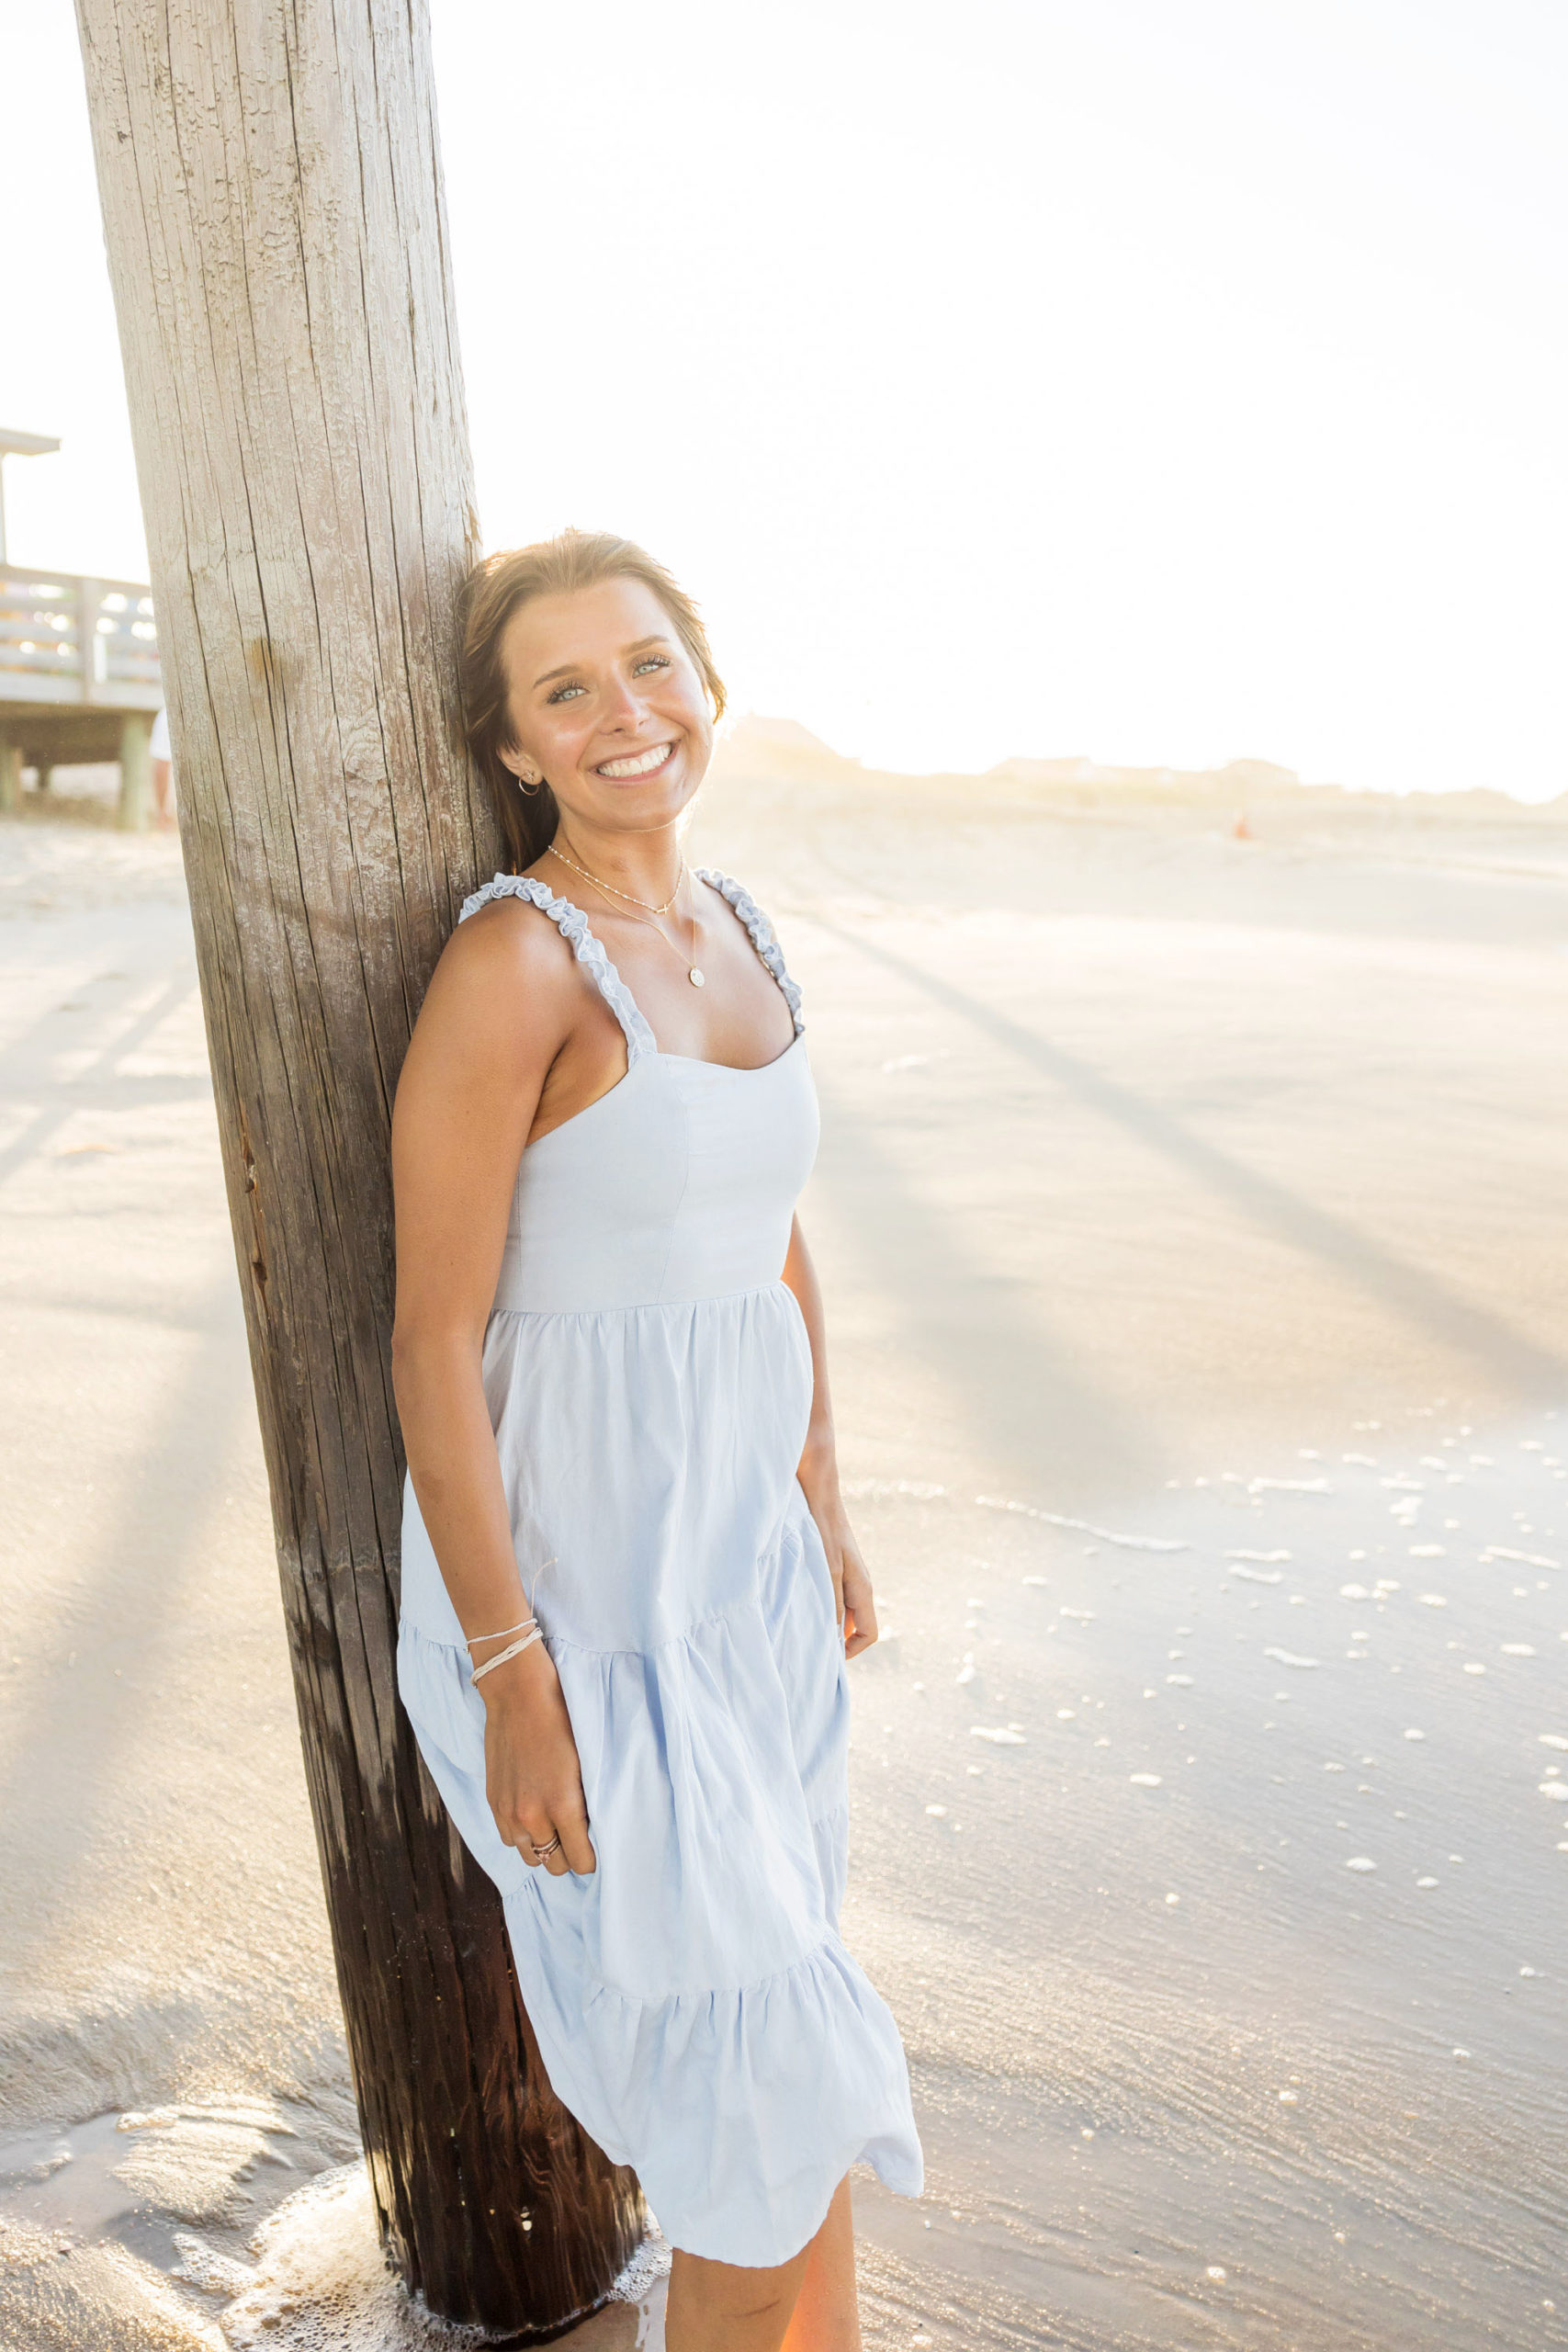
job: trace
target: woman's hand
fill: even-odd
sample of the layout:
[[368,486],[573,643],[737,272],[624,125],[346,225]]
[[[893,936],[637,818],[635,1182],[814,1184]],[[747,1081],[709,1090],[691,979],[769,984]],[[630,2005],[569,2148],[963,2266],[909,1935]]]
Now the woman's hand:
[[877,1641],[878,1629],[871,1578],[848,1521],[840,1490],[836,1459],[830,1450],[808,1446],[797,1474],[825,1551],[833,1579],[837,1618],[847,1657],[852,1657]]
[[543,1861],[551,1875],[594,1873],[597,1862],[590,1838],[578,1752],[556,1668],[542,1642],[536,1644],[483,1678],[478,1686],[486,1704],[485,1747],[488,1799],[502,1839],[516,1849],[530,1867],[539,1866],[539,1850],[558,1837],[559,1844]]

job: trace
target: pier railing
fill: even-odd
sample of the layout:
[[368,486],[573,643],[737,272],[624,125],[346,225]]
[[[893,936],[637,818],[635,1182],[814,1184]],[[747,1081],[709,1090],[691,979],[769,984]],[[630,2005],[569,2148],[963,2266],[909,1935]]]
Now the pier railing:
[[111,710],[156,712],[164,696],[152,594],[145,584],[55,572],[0,564],[0,704],[87,706]]

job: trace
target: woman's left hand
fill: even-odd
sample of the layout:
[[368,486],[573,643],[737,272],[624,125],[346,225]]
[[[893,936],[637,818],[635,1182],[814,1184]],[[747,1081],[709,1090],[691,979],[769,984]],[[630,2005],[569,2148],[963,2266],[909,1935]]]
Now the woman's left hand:
[[840,1490],[836,1463],[830,1455],[817,1455],[808,1448],[797,1474],[823,1545],[833,1579],[837,1619],[847,1657],[854,1657],[878,1640],[878,1630],[872,1580],[847,1518]]

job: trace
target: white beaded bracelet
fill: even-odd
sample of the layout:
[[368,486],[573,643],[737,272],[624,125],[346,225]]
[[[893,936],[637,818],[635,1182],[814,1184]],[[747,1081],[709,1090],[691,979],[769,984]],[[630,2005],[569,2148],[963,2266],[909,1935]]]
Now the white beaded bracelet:
[[495,1668],[525,1651],[536,1643],[543,1640],[542,1629],[536,1623],[524,1637],[477,1668],[471,1669],[470,1683],[474,1684]]

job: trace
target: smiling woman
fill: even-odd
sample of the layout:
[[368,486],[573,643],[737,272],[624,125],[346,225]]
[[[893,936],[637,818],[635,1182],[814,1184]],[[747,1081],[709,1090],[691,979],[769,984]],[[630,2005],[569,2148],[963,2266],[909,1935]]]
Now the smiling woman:
[[513,843],[515,865],[473,896],[434,975],[400,1081],[392,1136],[399,1267],[393,1370],[407,1453],[399,1680],[428,1767],[464,1839],[501,1888],[522,1988],[555,2091],[612,2160],[634,2165],[676,2252],[666,2322],[670,2352],[853,2352],[859,2345],[847,2169],[865,2158],[895,2189],[917,2193],[921,2165],[897,2030],[837,1932],[847,1860],[847,1660],[876,1639],[874,1595],[839,1493],[819,1292],[794,1208],[817,1149],[818,1118],[798,994],[769,923],[738,882],[685,865],[680,831],[706,769],[723,692],[695,607],[652,560],[622,539],[577,535],[489,560],[470,584],[464,659],[469,736]]
[[[525,787],[531,798],[518,798],[512,700],[514,653],[527,660],[527,649],[510,642],[513,626],[537,600],[568,598],[612,583],[641,585],[658,616],[653,635],[618,650],[643,677],[656,677],[671,668],[671,639],[683,651],[699,689],[706,761],[713,724],[724,713],[726,695],[697,607],[662,566],[630,542],[610,534],[571,531],[553,540],[488,558],[471,575],[466,598],[461,683],[470,746],[493,798],[514,865],[521,871],[545,852],[555,837],[559,812],[551,786],[537,779]],[[560,711],[591,697],[585,679],[573,676],[570,661],[531,680],[525,689],[527,705]],[[557,740],[566,750],[570,735]]]

